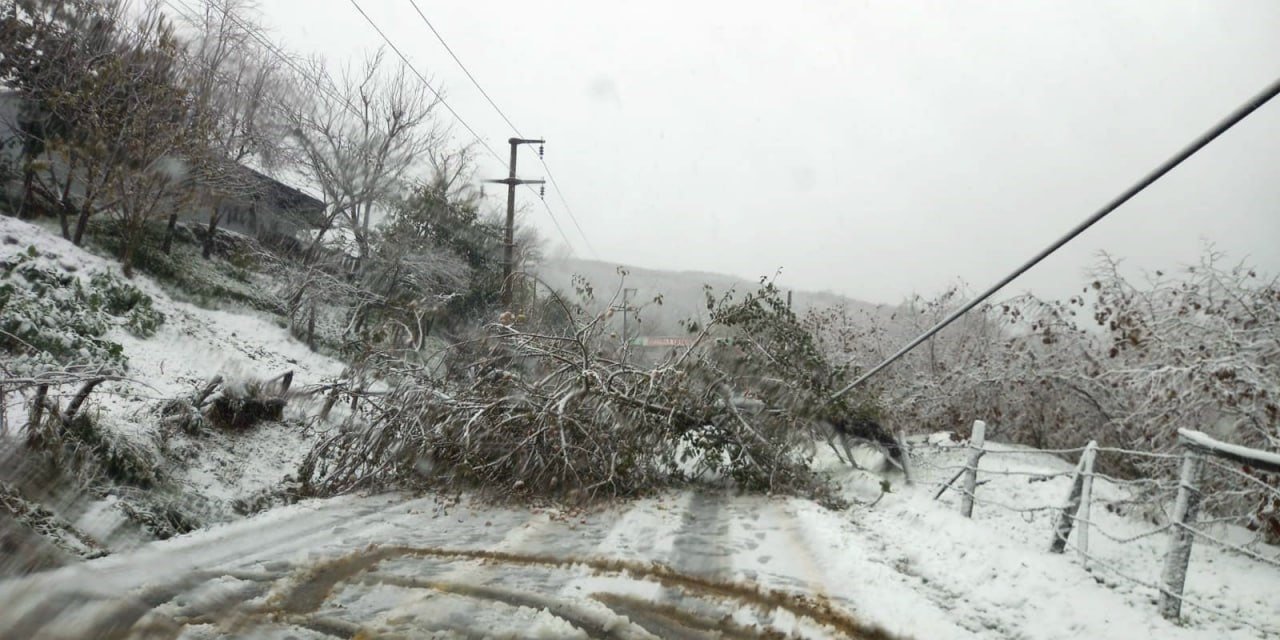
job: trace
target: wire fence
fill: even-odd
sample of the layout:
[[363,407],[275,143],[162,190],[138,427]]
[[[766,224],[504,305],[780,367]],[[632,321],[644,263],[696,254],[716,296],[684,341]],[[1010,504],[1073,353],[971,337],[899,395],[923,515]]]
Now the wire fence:
[[[1240,504],[1280,504],[1280,468],[1273,454],[1217,442],[1197,432],[1182,432],[1180,453],[1144,451],[1090,443],[1080,447],[1052,449],[1016,448],[988,445],[984,440],[985,425],[975,424],[975,434],[968,443],[954,446],[928,444],[911,450],[911,464],[922,478],[939,485],[935,500],[950,492],[960,497],[962,514],[971,517],[973,503],[1020,515],[1031,524],[1040,513],[1053,515],[1051,552],[1075,551],[1087,569],[1097,567],[1122,580],[1159,594],[1161,615],[1174,620],[1180,618],[1181,604],[1266,634],[1280,634],[1280,627],[1272,627],[1183,593],[1193,540],[1258,565],[1280,569],[1280,549],[1266,543],[1258,527],[1258,512],[1229,512]],[[1061,478],[1071,480],[1066,500],[1046,499],[1041,490],[1031,501],[993,499],[977,488],[992,481],[1022,479],[1029,483],[1047,482]],[[1093,470],[1094,458],[1101,453],[1112,463],[1123,457],[1180,462],[1180,477],[1119,477]],[[1115,517],[1129,517],[1114,505],[1140,505],[1152,524],[1139,531],[1118,531],[1113,527],[1126,528],[1113,518],[1110,523],[1090,514],[1093,504],[1105,504]],[[1089,534],[1096,534],[1114,546],[1142,544],[1147,566],[1121,567],[1134,558],[1110,558],[1089,547]],[[1077,456],[1075,469],[1057,471],[1019,467],[1017,457],[1030,455]],[[1160,580],[1144,579],[1136,575],[1153,569],[1154,562],[1164,563]],[[1166,535],[1170,543],[1162,553],[1151,539]],[[1216,474],[1208,485],[1200,482],[1201,469]],[[982,457],[995,456],[1002,462],[982,468]],[[953,462],[956,455],[968,456],[964,465]],[[1092,495],[1099,488],[1107,497]],[[1274,478],[1262,472],[1275,472]]]
[[[1104,559],[1068,542],[1066,546],[1087,559],[1093,566],[1100,567],[1117,577],[1142,587],[1162,593],[1167,593],[1167,589],[1163,586],[1149,580],[1142,579]],[[1270,636],[1280,632],[1280,629],[1261,625],[1237,615],[1188,597],[1182,594],[1172,594],[1180,603],[1190,607],[1250,628]]]

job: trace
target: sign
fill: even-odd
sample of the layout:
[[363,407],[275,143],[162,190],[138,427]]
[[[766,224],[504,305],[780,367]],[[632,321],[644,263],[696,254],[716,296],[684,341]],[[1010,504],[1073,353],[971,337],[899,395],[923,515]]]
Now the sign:
[[642,336],[640,337],[632,338],[630,342],[631,346],[660,348],[665,347],[690,347],[694,344],[695,339],[691,337],[660,337]]

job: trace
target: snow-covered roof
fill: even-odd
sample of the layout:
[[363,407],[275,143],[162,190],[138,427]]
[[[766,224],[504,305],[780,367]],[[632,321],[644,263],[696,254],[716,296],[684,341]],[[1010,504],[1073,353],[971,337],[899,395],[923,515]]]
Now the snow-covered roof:
[[324,202],[323,190],[314,179],[295,165],[268,166],[255,156],[249,156],[241,161],[242,166],[277,182],[321,203]]

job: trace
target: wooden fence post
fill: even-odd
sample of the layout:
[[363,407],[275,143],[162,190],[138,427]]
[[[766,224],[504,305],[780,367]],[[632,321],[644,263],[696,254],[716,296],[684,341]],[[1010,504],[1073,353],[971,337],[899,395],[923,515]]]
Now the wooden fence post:
[[1164,619],[1179,620],[1183,591],[1194,537],[1190,528],[1197,518],[1201,495],[1197,485],[1201,462],[1200,454],[1192,447],[1184,445],[1179,487],[1173,514],[1173,520],[1162,578],[1162,586],[1159,598],[1159,610]]
[[964,488],[961,505],[961,512],[964,517],[971,518],[974,504],[974,493],[976,489],[978,464],[984,453],[986,423],[978,419],[973,426],[970,441],[971,452],[965,469]]
[[1091,499],[1093,479],[1093,469],[1097,451],[1097,443],[1091,439],[1082,455],[1081,464],[1082,468],[1081,472],[1082,484],[1080,505],[1075,518],[1078,522],[1079,531],[1077,548],[1083,565],[1088,566],[1089,527],[1091,516]]
[[[1077,518],[1082,514],[1086,521],[1089,516],[1088,497],[1091,493],[1093,461],[1096,454],[1096,441],[1090,441],[1083,452],[1073,475],[1067,498],[1055,521],[1050,549],[1051,553],[1063,553],[1070,534]],[[1082,556],[1087,550],[1087,523],[1081,523],[1080,542],[1079,546]]]

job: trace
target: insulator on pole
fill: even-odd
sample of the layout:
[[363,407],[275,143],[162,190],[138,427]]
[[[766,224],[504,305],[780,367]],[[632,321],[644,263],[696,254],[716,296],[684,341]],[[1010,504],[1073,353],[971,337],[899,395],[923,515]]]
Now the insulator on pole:
[[538,154],[540,158],[544,157],[545,146],[540,144],[538,150]]
[[544,185],[540,187],[540,198],[545,199],[545,191],[546,193],[545,185]]

